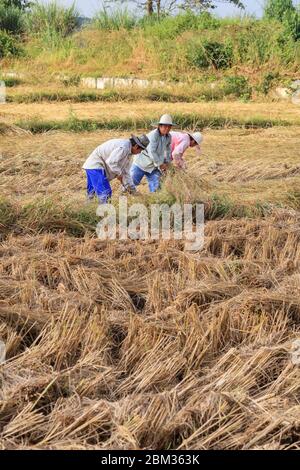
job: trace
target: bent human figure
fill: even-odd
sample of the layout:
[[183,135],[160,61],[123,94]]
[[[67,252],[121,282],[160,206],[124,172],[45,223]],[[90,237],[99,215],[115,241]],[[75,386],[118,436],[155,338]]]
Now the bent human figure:
[[174,124],[170,115],[165,115],[161,117],[156,129],[147,134],[150,142],[147,148],[134,158],[133,164],[131,168],[131,175],[134,185],[137,187],[145,176],[147,179],[150,192],[155,192],[159,189],[161,178],[171,161],[171,138],[170,131]]
[[135,188],[130,174],[131,160],[131,155],[137,155],[149,145],[149,140],[147,136],[143,135],[139,137],[132,135],[131,139],[112,139],[104,143],[95,149],[85,162],[82,168],[86,171],[87,181],[87,197],[90,200],[97,196],[100,203],[107,203],[112,195],[112,189],[110,183],[113,179],[118,178],[121,182],[125,191],[134,192]]
[[178,132],[170,131],[172,141],[171,145],[172,159],[174,166],[179,169],[186,169],[186,163],[183,157],[185,152],[189,148],[197,148],[200,153],[201,149],[200,146],[203,140],[203,135],[199,132],[194,133]]

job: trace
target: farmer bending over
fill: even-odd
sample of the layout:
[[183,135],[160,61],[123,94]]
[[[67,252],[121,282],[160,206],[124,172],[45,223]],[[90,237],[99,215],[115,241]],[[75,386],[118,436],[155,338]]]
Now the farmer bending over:
[[134,185],[137,186],[141,183],[144,175],[147,179],[150,192],[155,192],[159,189],[161,177],[166,170],[171,161],[171,139],[170,130],[174,124],[170,115],[163,115],[161,118],[156,129],[147,134],[150,142],[146,150],[135,157],[131,170],[131,174]]
[[193,148],[197,148],[199,153],[201,152],[200,146],[203,140],[203,137],[200,132],[193,133],[193,134],[189,133],[177,132],[170,132],[172,140],[171,146],[172,154],[172,159],[175,167],[179,169],[186,169],[186,163],[183,158],[184,154],[189,147]]
[[87,195],[89,200],[97,196],[100,203],[107,203],[112,195],[112,190],[110,185],[110,181],[116,178],[120,180],[125,191],[134,192],[135,188],[130,175],[131,159],[131,155],[136,155],[147,148],[149,140],[145,134],[140,137],[133,136],[129,139],[113,139],[106,142],[96,148],[86,161],[83,168],[86,172],[87,180]]

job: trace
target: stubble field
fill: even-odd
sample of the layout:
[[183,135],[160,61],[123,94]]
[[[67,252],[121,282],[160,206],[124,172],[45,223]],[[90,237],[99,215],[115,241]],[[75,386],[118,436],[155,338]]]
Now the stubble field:
[[[6,346],[6,360],[0,367],[0,448],[5,449],[263,449],[298,449],[300,445],[300,367],[292,360],[293,346],[299,337],[300,295],[300,188],[299,111],[297,107],[264,105],[235,103],[208,105],[170,105],[171,112],[185,113],[195,112],[212,117],[216,112],[235,119],[252,115],[289,121],[287,126],[246,128],[241,125],[220,129],[204,129],[205,143],[200,157],[188,151],[188,173],[168,177],[155,201],[205,202],[206,211],[205,248],[199,253],[186,252],[182,242],[150,241],[100,241],[95,236],[95,206],[85,206],[85,182],[81,167],[90,151],[109,137],[129,135],[127,131],[62,132],[32,133],[16,126],[21,119],[62,120],[68,117],[71,105],[4,105],[0,111],[0,120],[6,127],[0,135],[0,337]],[[91,119],[136,116],[156,119],[166,106],[138,103],[132,107],[124,103],[74,107],[79,119]],[[144,185],[137,199],[150,204],[154,200]],[[115,204],[119,197],[116,183]]]

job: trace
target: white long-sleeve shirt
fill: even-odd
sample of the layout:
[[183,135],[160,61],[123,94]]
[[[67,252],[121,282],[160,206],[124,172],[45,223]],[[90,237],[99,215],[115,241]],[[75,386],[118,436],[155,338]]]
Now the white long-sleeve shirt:
[[113,139],[104,143],[95,149],[83,165],[83,169],[87,170],[98,169],[104,169],[108,180],[110,181],[119,176],[121,176],[124,187],[133,186],[132,179],[130,175],[130,170],[132,162],[131,155],[131,142],[127,139]]

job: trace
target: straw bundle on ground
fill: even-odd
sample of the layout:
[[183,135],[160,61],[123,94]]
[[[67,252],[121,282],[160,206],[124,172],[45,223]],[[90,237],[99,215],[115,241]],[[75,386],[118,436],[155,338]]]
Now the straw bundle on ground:
[[268,219],[210,222],[207,226],[205,251],[199,255],[183,252],[180,244],[124,242],[103,242],[91,238],[77,239],[60,234],[9,237],[1,244],[0,333],[7,347],[7,362],[1,365],[1,447],[8,449],[20,448],[53,449],[160,449],[168,447],[179,449],[273,449],[300,448],[299,367],[291,361],[292,344],[299,336],[300,299],[299,252],[299,232],[294,230],[295,217],[276,215]]

